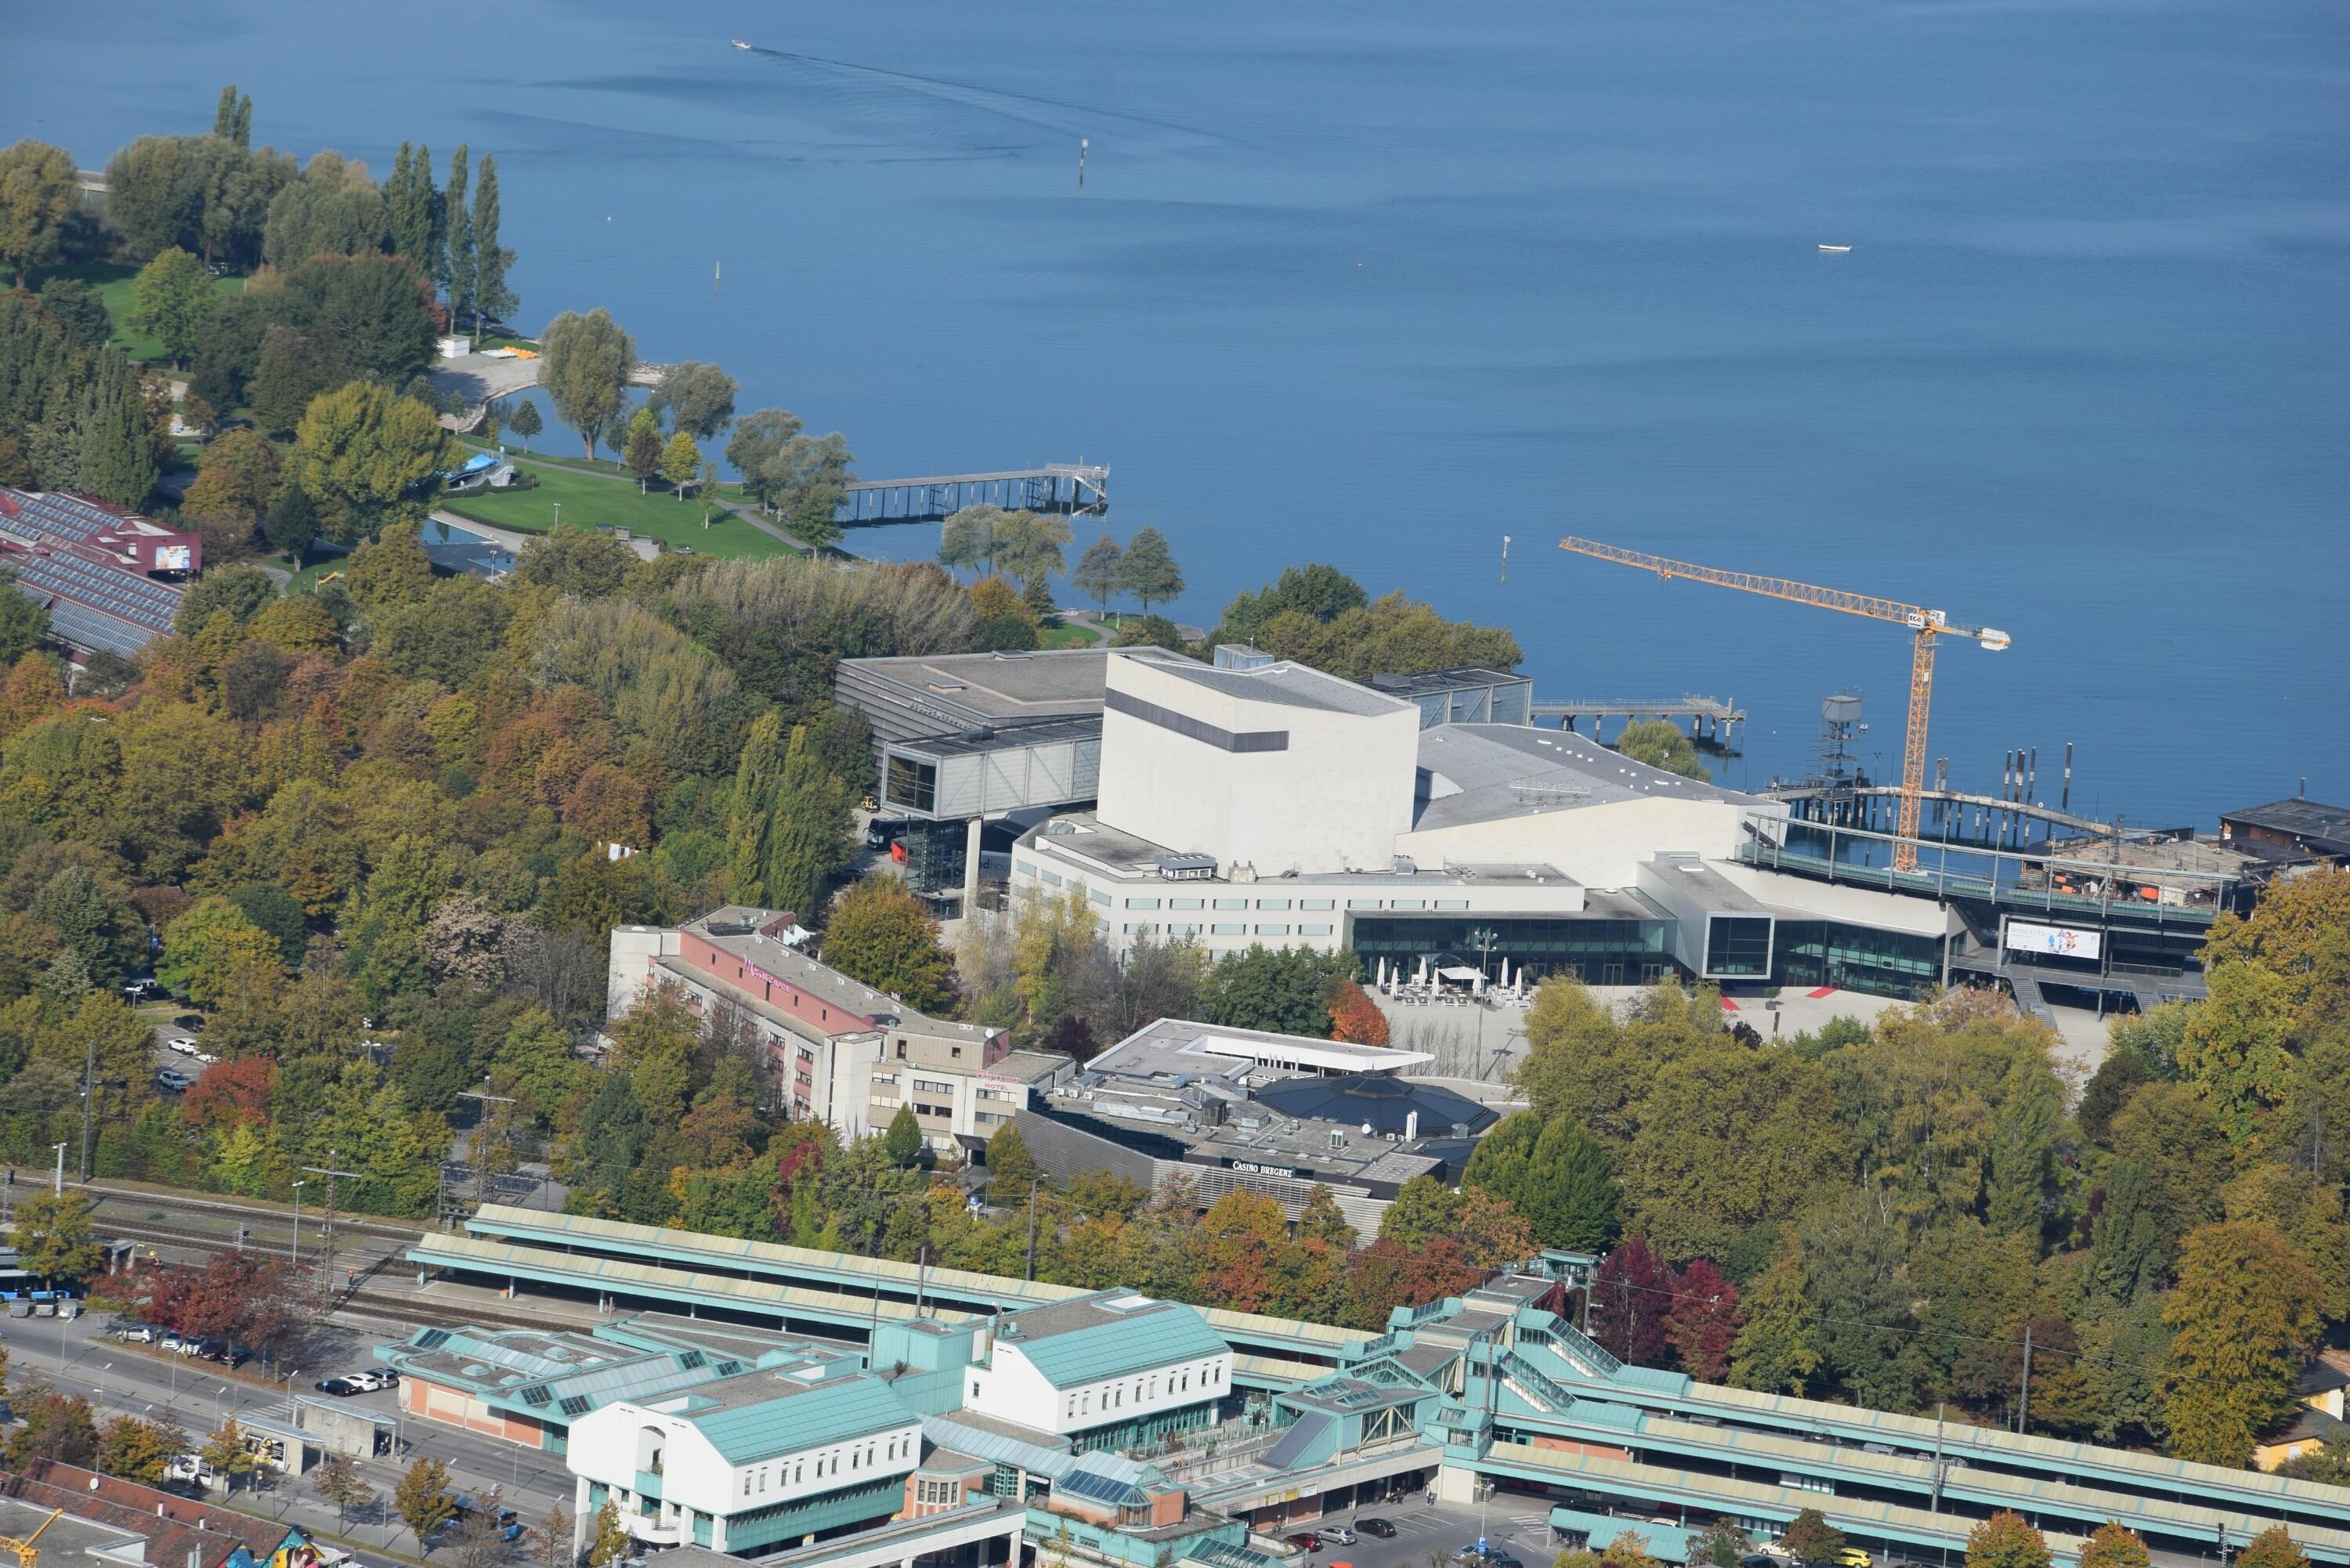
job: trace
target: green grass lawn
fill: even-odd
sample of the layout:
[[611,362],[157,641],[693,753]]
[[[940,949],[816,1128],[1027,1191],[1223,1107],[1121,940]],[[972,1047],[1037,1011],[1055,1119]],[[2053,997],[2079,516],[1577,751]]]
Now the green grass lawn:
[[[98,294],[115,327],[113,345],[130,358],[142,361],[161,361],[166,358],[162,344],[151,337],[130,331],[123,323],[133,306],[132,283],[139,270],[135,265],[109,264],[86,264],[40,271],[34,288],[54,277],[78,278]],[[233,276],[212,280],[215,293],[225,296],[243,292],[246,280]]]
[[1043,635],[1042,645],[1047,649],[1093,647],[1101,639],[1091,628],[1073,623],[1066,623],[1059,627],[1048,628]]
[[702,507],[690,497],[681,501],[663,489],[639,495],[633,482],[620,483],[557,466],[525,460],[515,462],[518,471],[533,473],[540,482],[536,488],[516,492],[494,492],[448,499],[442,508],[455,515],[523,532],[545,533],[556,524],[559,503],[563,524],[583,526],[613,525],[699,553],[730,558],[762,558],[801,552],[732,514],[714,515],[705,530]]

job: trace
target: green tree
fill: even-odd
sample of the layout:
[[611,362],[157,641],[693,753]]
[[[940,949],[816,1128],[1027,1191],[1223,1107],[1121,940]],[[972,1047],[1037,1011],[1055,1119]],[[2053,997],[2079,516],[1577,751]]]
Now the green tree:
[[102,297],[79,279],[59,276],[45,280],[37,295],[43,311],[65,329],[70,340],[85,349],[97,349],[106,347],[112,337],[112,323]]
[[1299,948],[1271,949],[1260,943],[1215,961],[1208,971],[1199,993],[1201,1020],[1222,1025],[1327,1038],[1332,1025],[1326,993],[1333,977],[1355,977],[1360,965],[1352,951],[1321,954]]
[[371,249],[360,254],[312,256],[292,270],[285,279],[285,295],[296,325],[322,341],[330,340],[350,376],[370,379],[386,387],[403,386],[426,369],[435,356],[440,320],[429,279],[409,258],[375,254]]
[[529,441],[544,430],[544,421],[534,401],[525,398],[516,404],[507,421],[507,430],[522,438],[525,454],[529,450]]
[[2108,1520],[2090,1533],[2078,1559],[2079,1568],[2148,1568],[2150,1558],[2146,1543],[2133,1532],[2117,1521]]
[[902,1168],[910,1168],[920,1162],[927,1149],[927,1143],[910,1104],[900,1104],[891,1117],[884,1135],[884,1149],[891,1163]]
[[1807,1568],[1825,1568],[1836,1563],[1846,1542],[1843,1532],[1827,1524],[1820,1510],[1806,1507],[1797,1513],[1780,1536],[1778,1544]]
[[1547,1118],[1527,1110],[1506,1116],[1478,1143],[1464,1174],[1463,1183],[1484,1188],[1509,1200],[1526,1219],[1544,1246],[1586,1251],[1603,1248],[1617,1231],[1618,1196],[1606,1150],[1572,1115],[1564,1113]]
[[79,421],[78,486],[118,506],[134,510],[142,507],[161,473],[156,430],[136,366],[118,354],[108,353],[98,356],[98,372],[89,384]]
[[1107,599],[1118,586],[1118,571],[1124,551],[1110,535],[1106,532],[1087,547],[1070,574],[1070,586],[1097,604],[1097,608],[1106,616]]
[[26,287],[29,270],[55,258],[65,223],[80,204],[79,179],[71,156],[60,148],[26,138],[0,152],[0,258],[15,269],[17,287]]
[[454,1508],[448,1495],[451,1476],[445,1465],[436,1459],[420,1458],[404,1472],[394,1491],[394,1510],[418,1541],[420,1548],[429,1553],[432,1547],[426,1537],[454,1517]]
[[175,247],[161,252],[143,267],[133,282],[133,305],[126,320],[130,328],[158,337],[177,369],[196,342],[198,330],[214,298],[203,265],[194,254]]
[[1711,773],[1698,756],[1690,738],[1670,721],[1641,721],[1627,724],[1613,749],[1632,760],[1663,771],[1703,782],[1711,781]]
[[738,382],[716,365],[690,360],[672,367],[649,396],[648,406],[668,415],[673,430],[689,434],[703,443],[714,440],[733,419]]
[[1152,603],[1171,601],[1182,593],[1186,585],[1164,535],[1156,527],[1146,526],[1137,532],[1126,548],[1116,568],[1117,588],[1139,601],[1147,615]]
[[1823,1358],[1812,1341],[1808,1296],[1800,1248],[1791,1242],[1749,1286],[1744,1300],[1746,1321],[1732,1343],[1729,1378],[1734,1386],[1763,1392],[1804,1395],[1808,1380],[1819,1368]]
[[2182,1459],[2240,1467],[2250,1456],[2253,1438],[2292,1407],[2293,1385],[2322,1323],[2323,1280],[2283,1235],[2261,1223],[2221,1223],[2199,1227],[2188,1234],[2181,1252],[2178,1284],[2163,1305],[2163,1322],[2173,1330],[2171,1371],[2166,1388],[2166,1414],[2173,1452]]
[[430,510],[449,444],[431,407],[357,380],[315,400],[302,417],[296,432],[291,475],[324,512],[328,536],[348,545],[377,536],[388,524],[415,521]]
[[309,937],[307,914],[300,904],[276,884],[260,881],[250,881],[239,885],[228,894],[228,900],[255,926],[277,942],[281,960],[288,969],[297,969],[307,948]]
[[274,434],[292,432],[314,400],[350,378],[350,370],[338,337],[329,333],[308,333],[283,322],[267,325],[261,336],[246,393],[250,410],[259,429]]
[[585,455],[592,461],[597,435],[611,422],[625,404],[629,376],[637,361],[632,337],[600,307],[584,316],[567,311],[550,322],[540,338],[544,363],[540,381],[558,417],[581,435]]
[[1065,549],[1071,541],[1071,532],[1065,517],[1015,510],[1002,514],[994,527],[994,566],[1006,576],[1024,584],[1065,570]]
[[681,429],[672,434],[660,452],[660,473],[681,500],[684,486],[693,479],[702,462],[702,454],[692,437],[687,431]]
[[248,982],[255,965],[274,975],[284,961],[281,941],[254,925],[228,898],[210,897],[198,901],[166,928],[164,953],[157,976],[174,990],[184,989],[197,1005],[209,1009],[218,1004],[232,985]]
[[473,292],[475,279],[475,248],[468,202],[468,147],[462,142],[452,154],[442,204],[442,234],[443,247],[434,275],[442,287],[449,301],[449,317],[452,326],[473,312]]
[[786,410],[764,408],[739,420],[724,451],[727,462],[740,473],[744,487],[759,500],[763,511],[773,507],[781,480],[776,462],[788,441],[799,435],[804,427],[798,417]]
[[16,588],[17,572],[14,566],[0,562],[0,664],[12,668],[44,642],[49,632],[50,615],[47,605]]
[[951,959],[939,939],[939,928],[922,903],[899,878],[877,873],[864,878],[841,894],[827,919],[822,951],[826,963],[924,1013],[941,1014],[952,1006]]
[[47,1281],[78,1280],[99,1268],[104,1262],[104,1248],[93,1239],[90,1200],[79,1193],[57,1195],[35,1191],[21,1199],[16,1205],[14,1241],[22,1267]]
[[85,1469],[93,1463],[98,1449],[90,1402],[80,1396],[69,1396],[45,1385],[37,1384],[19,1395],[13,1404],[13,1413],[24,1423],[8,1435],[0,1455],[5,1457],[6,1468],[21,1473],[34,1459],[47,1459]]
[[1033,1157],[1015,1124],[1007,1120],[988,1139],[985,1164],[989,1178],[989,1202],[1005,1207],[1026,1203],[1032,1184],[1044,1176],[1043,1168]]
[[2003,1510],[1975,1526],[1970,1533],[1965,1556],[1966,1568],[2051,1568],[2052,1555],[2044,1537],[2018,1513]]
[[1728,1046],[1689,1053],[1660,1064],[1638,1109],[1640,1126],[1623,1158],[1620,1176],[1628,1223],[1673,1261],[1726,1253],[1740,1235],[1758,1225],[1787,1219],[1846,1168],[1850,1156],[1839,1128],[1815,1108],[1833,1100],[1826,1073],[1786,1051]]
[[286,554],[299,568],[308,547],[318,535],[317,512],[307,490],[300,483],[282,483],[262,524],[263,535],[273,547]]
[[396,153],[392,172],[383,188],[392,254],[405,257],[429,272],[433,259],[439,192],[434,185],[429,148],[402,141]]
[[484,154],[477,169],[471,223],[473,274],[470,296],[474,328],[481,331],[486,320],[508,318],[518,307],[520,302],[506,281],[515,259],[515,252],[500,245],[501,202],[494,155]]
[[127,1415],[109,1420],[98,1432],[97,1469],[103,1473],[150,1486],[161,1482],[170,1461],[181,1451],[180,1435],[158,1424]]
[[240,94],[234,83],[224,88],[217,109],[213,135],[241,149],[249,147],[252,129],[253,101],[250,94]]
[[629,419],[623,452],[623,462],[639,478],[640,493],[644,493],[650,478],[660,469],[663,455],[658,418],[649,407],[639,406]]

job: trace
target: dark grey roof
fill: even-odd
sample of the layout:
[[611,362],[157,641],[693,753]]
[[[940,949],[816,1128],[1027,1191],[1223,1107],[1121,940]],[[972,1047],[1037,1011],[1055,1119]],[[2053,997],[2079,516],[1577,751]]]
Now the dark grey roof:
[[1453,1127],[1480,1132],[1500,1118],[1495,1111],[1454,1091],[1429,1081],[1366,1075],[1339,1076],[1298,1078],[1263,1085],[1255,1091],[1255,1097],[1283,1115],[1301,1120],[1316,1120],[1355,1125],[1368,1123],[1378,1132],[1402,1134],[1412,1113],[1418,1112],[1418,1132],[1431,1137]]
[[2223,814],[2222,823],[2240,823],[2274,832],[2288,834],[2327,854],[2350,854],[2350,809],[2293,797]]
[[1532,683],[1530,678],[1482,667],[1461,667],[1410,674],[1382,674],[1372,677],[1368,684],[1378,691],[1404,697],[1441,693],[1519,682]]

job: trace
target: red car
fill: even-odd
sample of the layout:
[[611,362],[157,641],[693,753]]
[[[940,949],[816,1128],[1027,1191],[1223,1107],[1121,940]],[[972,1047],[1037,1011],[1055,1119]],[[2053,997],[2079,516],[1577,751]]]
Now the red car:
[[1324,1543],[1319,1535],[1310,1532],[1299,1532],[1284,1537],[1286,1543],[1298,1548],[1309,1554],[1318,1552],[1323,1550]]

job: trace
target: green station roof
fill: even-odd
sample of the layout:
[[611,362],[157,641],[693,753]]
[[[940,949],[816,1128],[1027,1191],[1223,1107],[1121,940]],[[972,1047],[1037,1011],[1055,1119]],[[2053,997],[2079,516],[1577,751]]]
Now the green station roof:
[[764,1392],[750,1386],[765,1379],[739,1378],[719,1386],[728,1397],[692,1395],[678,1416],[700,1431],[730,1464],[743,1464],[915,1425],[919,1419],[879,1378],[858,1376],[799,1386],[776,1378]]

